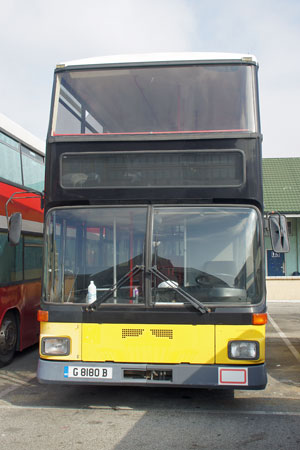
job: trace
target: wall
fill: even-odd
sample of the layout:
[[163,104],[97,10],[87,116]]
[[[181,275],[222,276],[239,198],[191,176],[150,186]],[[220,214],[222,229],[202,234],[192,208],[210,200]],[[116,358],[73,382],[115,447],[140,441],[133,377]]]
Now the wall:
[[267,234],[265,237],[266,284],[267,286],[267,300],[300,300],[300,276],[291,276],[295,272],[300,272],[300,218],[287,218],[290,223],[289,228],[290,232],[289,236],[290,246],[290,252],[284,255],[285,276],[277,277],[268,276],[267,259],[267,250],[272,249],[270,238]]
[[267,300],[300,300],[300,277],[268,277],[266,282],[267,288]]
[[[285,276],[291,276],[295,272],[300,272],[300,218],[289,218],[287,222],[290,222],[289,228],[290,232],[289,236],[290,246],[290,252],[284,255],[285,265]],[[272,250],[271,241],[269,235],[265,235],[265,250],[266,272],[266,276],[268,276],[267,257],[267,250]]]

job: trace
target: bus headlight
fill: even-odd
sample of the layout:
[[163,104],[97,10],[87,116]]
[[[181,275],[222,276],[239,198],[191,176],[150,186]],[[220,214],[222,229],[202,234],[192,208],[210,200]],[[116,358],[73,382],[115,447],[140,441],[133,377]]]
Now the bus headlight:
[[60,356],[65,356],[70,354],[70,340],[69,338],[61,337],[44,337],[46,338],[42,338],[41,345],[41,352],[43,355]]
[[256,341],[230,341],[228,344],[228,356],[230,359],[249,360],[255,360],[259,358],[259,343]]

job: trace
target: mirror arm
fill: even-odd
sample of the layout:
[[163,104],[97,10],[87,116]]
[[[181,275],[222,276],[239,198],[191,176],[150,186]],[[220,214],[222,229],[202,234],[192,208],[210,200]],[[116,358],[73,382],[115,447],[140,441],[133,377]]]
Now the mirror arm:
[[[8,204],[11,202],[15,199],[19,199],[36,198],[41,198],[41,209],[43,209],[44,205],[44,192],[42,193],[33,190],[29,190],[25,192],[24,191],[18,192],[13,193],[6,202],[5,207],[7,226],[9,229]],[[27,195],[29,194],[35,194],[33,195]]]

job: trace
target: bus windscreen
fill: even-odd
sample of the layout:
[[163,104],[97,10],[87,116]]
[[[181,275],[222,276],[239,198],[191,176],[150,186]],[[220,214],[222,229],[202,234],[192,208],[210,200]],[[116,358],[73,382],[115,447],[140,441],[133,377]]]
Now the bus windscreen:
[[[221,206],[209,207],[194,207],[152,207],[149,213],[147,207],[84,207],[60,209],[53,209],[48,215],[46,223],[46,246],[45,255],[46,265],[44,285],[44,300],[51,303],[86,304],[88,299],[88,288],[92,280],[96,287],[95,298],[99,301],[99,305],[145,305],[147,296],[151,298],[152,306],[160,307],[162,305],[170,307],[187,303],[185,294],[191,296],[198,301],[206,303],[249,305],[259,303],[262,295],[263,267],[261,256],[261,240],[258,215],[254,208]],[[152,278],[151,292],[146,293],[146,279],[151,272]],[[145,261],[151,261],[150,267],[145,268]],[[151,246],[145,245],[150,238]]]

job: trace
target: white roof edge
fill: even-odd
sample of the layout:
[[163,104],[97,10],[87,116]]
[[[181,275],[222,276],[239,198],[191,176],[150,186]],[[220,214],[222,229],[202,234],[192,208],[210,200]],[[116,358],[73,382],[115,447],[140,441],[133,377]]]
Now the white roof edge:
[[1,113],[0,114],[0,130],[6,134],[10,137],[15,139],[19,141],[23,144],[43,155],[45,155],[45,142],[40,139],[32,134],[28,131]]
[[218,61],[216,60],[225,61],[251,61],[257,64],[257,60],[254,55],[246,54],[229,53],[207,52],[185,52],[183,53],[156,53],[142,54],[101,56],[99,57],[75,60],[58,64],[58,67],[63,66],[67,67],[70,66],[91,65],[110,64],[142,63],[157,62],[173,62],[196,61]]

